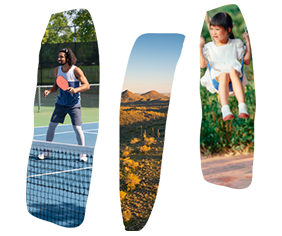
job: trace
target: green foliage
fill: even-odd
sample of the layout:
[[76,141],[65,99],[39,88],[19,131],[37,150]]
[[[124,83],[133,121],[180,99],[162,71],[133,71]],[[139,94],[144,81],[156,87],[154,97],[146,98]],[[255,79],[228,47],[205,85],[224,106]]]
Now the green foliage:
[[252,152],[254,147],[254,129],[255,107],[255,93],[253,81],[249,81],[249,85],[247,85],[245,93],[246,103],[250,117],[250,119],[241,119],[236,117],[238,114],[238,104],[237,99],[233,96],[229,98],[229,105],[231,110],[235,116],[234,120],[223,122],[221,111],[221,106],[218,100],[218,94],[212,94],[205,88],[201,86],[200,93],[201,93],[202,109],[202,118],[200,142],[201,152],[203,156],[216,155],[214,154],[233,153]]
[[[250,119],[241,119],[237,118],[238,112],[238,102],[234,96],[229,98],[229,105],[236,118],[230,121],[224,122],[222,118],[220,101],[217,94],[212,94],[205,88],[201,86],[200,90],[202,103],[202,120],[200,144],[202,156],[206,156],[227,153],[233,153],[252,152],[254,147],[254,129],[255,107],[255,96],[253,70],[252,59],[250,65],[244,67],[244,71],[250,83],[246,86],[245,93],[246,102],[249,114],[250,114]],[[245,21],[237,5],[228,5],[214,9],[208,12],[209,17],[212,18],[217,12],[227,12],[231,17],[235,24],[233,30],[234,37],[243,40],[242,34],[244,33]],[[201,36],[205,38],[206,43],[210,42],[211,38],[205,21],[203,27],[201,34]],[[206,68],[201,70],[201,78],[205,72]]]
[[78,42],[90,42],[97,41],[96,34],[93,22],[90,14],[87,10],[83,9],[78,9],[80,10],[72,10],[67,12],[67,13],[70,17],[72,20],[72,24],[80,26],[78,25],[84,26],[78,28],[76,33],[77,41]]
[[42,44],[54,44],[66,42],[72,42],[72,38],[70,38],[72,33],[70,29],[70,27],[63,27],[68,25],[68,20],[66,16],[62,13],[55,13],[57,14],[52,14],[46,30],[42,41]]
[[[76,38],[76,42],[97,42],[96,34],[93,22],[90,13],[85,9],[78,9],[52,14],[46,30],[41,44],[55,44],[62,43],[73,42],[74,37]],[[72,27],[76,25],[78,27]]]

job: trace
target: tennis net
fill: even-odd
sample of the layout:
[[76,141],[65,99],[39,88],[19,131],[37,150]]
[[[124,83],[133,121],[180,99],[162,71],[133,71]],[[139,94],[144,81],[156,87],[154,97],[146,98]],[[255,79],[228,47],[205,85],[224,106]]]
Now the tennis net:
[[[35,217],[66,227],[78,227],[83,221],[85,213],[85,209],[88,196],[92,170],[94,148],[90,147],[84,147],[76,145],[60,144],[49,142],[37,141],[33,141],[30,153],[29,162],[27,172],[27,189],[26,196],[28,211]],[[43,160],[38,159],[38,155],[45,150],[49,150],[50,155]],[[88,159],[86,162],[80,162],[80,154],[86,154]]]

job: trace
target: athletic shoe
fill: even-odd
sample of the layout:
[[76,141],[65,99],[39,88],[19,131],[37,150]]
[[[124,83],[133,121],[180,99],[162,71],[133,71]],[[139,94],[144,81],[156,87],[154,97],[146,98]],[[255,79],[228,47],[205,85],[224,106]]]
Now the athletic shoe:
[[39,153],[38,157],[40,160],[44,160],[45,158],[50,156],[50,152],[47,150],[45,151],[43,151],[40,155]]
[[86,154],[81,154],[80,157],[80,161],[86,162],[87,161],[87,157]]

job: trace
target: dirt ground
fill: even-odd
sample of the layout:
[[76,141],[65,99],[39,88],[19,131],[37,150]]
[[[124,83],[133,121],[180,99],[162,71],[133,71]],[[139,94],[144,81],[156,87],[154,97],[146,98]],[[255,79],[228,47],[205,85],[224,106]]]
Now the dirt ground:
[[211,183],[228,187],[236,189],[242,189],[246,188],[251,185],[252,179],[253,153],[248,155],[235,156],[223,157],[218,157],[207,159],[203,159],[201,162],[203,175],[205,180]]

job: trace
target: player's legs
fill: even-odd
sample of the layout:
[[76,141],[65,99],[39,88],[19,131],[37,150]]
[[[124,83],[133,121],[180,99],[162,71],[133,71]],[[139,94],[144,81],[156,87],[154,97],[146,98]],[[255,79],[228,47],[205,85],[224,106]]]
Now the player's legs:
[[[85,142],[84,133],[83,133],[81,125],[74,125],[73,123],[73,128],[76,134],[76,136],[78,144],[84,146],[85,144]],[[87,161],[87,157],[85,153],[84,155],[83,152],[80,156],[80,160],[84,162]]]
[[82,125],[81,118],[81,107],[77,106],[76,106],[68,109],[68,113],[70,116],[74,131],[75,131],[77,139],[78,144],[84,146],[84,135],[81,126]]
[[[52,142],[54,138],[55,130],[58,124],[59,123],[63,123],[66,115],[67,114],[66,111],[65,107],[58,104],[55,104],[55,108],[50,121],[48,129],[46,135],[46,141]],[[41,154],[38,155],[38,158],[42,160],[49,156],[50,154],[48,150],[44,150]]]
[[55,106],[55,108],[52,115],[49,126],[46,137],[46,141],[53,141],[54,136],[56,127],[57,127],[58,123],[63,123],[66,115],[67,113],[66,107],[63,106],[56,103]]
[[56,103],[55,105],[55,109],[54,110],[50,121],[54,123],[64,123],[65,116],[67,115],[67,107]]
[[57,127],[58,123],[52,122],[52,120],[49,124],[49,125],[46,136],[46,141],[50,141],[49,142],[53,141],[56,127]]
[[[81,123],[82,125],[81,118],[81,108],[79,107],[73,107],[68,109],[68,114],[70,115],[74,131],[75,131],[78,144],[83,146],[85,145],[85,141],[84,134],[82,130]],[[87,159],[86,154],[81,154],[80,159],[82,161],[87,161]]]
[[84,134],[82,130],[82,127],[80,126],[73,125],[73,128],[76,134],[76,138],[77,138],[78,145],[82,145],[83,146],[85,145],[85,141]]
[[[51,141],[49,142],[53,141],[54,136],[56,127],[57,127],[58,123],[50,122],[49,125],[46,136],[46,141]],[[38,158],[42,160],[46,159],[45,158],[50,156],[50,154],[49,150],[44,150],[43,152],[38,155]]]

